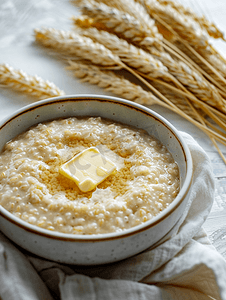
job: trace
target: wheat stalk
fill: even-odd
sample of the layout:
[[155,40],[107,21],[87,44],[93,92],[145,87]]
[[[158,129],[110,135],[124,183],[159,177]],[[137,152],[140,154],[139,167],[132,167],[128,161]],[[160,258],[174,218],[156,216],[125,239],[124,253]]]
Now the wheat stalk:
[[137,77],[143,83],[156,95],[163,101],[167,104],[168,104],[171,110],[172,110],[192,123],[205,132],[205,133],[213,138],[216,138],[218,141],[226,143],[226,139],[221,135],[206,127],[205,125],[201,124],[193,119],[182,110],[181,110],[165,96],[157,89],[151,84],[146,81],[143,77],[139,76],[136,72],[129,68],[124,65],[125,69],[129,71],[129,72]]
[[205,49],[205,51],[208,51],[209,40],[208,39],[209,36],[206,31],[201,28],[199,24],[194,19],[187,15],[182,15],[173,7],[169,5],[163,5],[156,0],[143,0],[149,14],[153,16],[156,15],[160,18],[172,28],[179,36],[185,40],[190,44],[196,49]]
[[219,82],[219,74],[217,75],[210,70],[207,66],[198,60],[197,55],[194,55],[190,53],[187,53],[188,51],[187,47],[181,43],[180,42],[178,47],[177,45],[178,41],[174,41],[174,44],[168,42],[165,38],[164,43],[164,49],[174,57],[175,57],[184,62],[192,69],[203,75],[208,81],[214,85],[215,85],[218,90],[219,93],[224,97],[226,97],[225,88],[221,80]]
[[[75,55],[85,60],[88,60],[95,64],[114,69],[121,69],[123,68],[132,74],[144,83],[148,87],[152,90],[154,88],[148,82],[129,67],[122,62],[119,57],[115,55],[109,50],[101,44],[95,43],[89,38],[84,37],[74,33],[59,30],[51,29],[46,29],[40,30],[36,29],[35,31],[36,41],[40,42],[42,45],[56,49],[60,51],[64,54],[67,53],[71,55]],[[170,101],[164,97],[162,99],[166,102],[171,105]],[[154,90],[161,97],[162,97],[161,93]],[[99,53],[98,50],[102,50]]]
[[199,115],[202,114],[203,114],[201,110],[198,107],[197,112],[195,108],[193,110],[193,105],[191,105],[189,100],[187,98],[187,94],[178,94],[176,89],[175,91],[171,89],[170,85],[165,85],[164,82],[158,81],[152,81],[152,85],[158,90],[166,97],[175,105],[181,110],[188,115],[194,119],[198,121],[199,119]]
[[[84,59],[88,59],[93,62],[106,66],[114,68],[121,68],[126,67],[122,63],[118,56],[115,55],[105,47],[101,44],[97,43],[94,43],[91,39],[83,37],[77,34],[53,29],[45,29],[41,30],[35,30],[36,36],[36,40],[37,40],[46,46],[46,45],[55,49],[55,47],[64,53],[74,54],[78,55]],[[101,52],[105,54],[105,55],[100,56],[99,49],[101,49]],[[97,56],[102,58],[97,60],[96,58]],[[131,70],[128,71],[131,72]]]
[[[85,82],[96,85],[104,89],[105,91],[110,92],[131,101],[144,105],[152,106],[156,104],[165,107],[174,111],[171,107],[157,98],[153,93],[146,91],[139,85],[135,84],[121,76],[117,75],[111,71],[101,70],[100,67],[79,63],[80,62],[69,61],[69,66],[65,69],[71,70],[75,76],[81,80],[81,82]],[[186,103],[185,98],[181,96],[179,97],[170,91],[164,90],[161,87],[161,92],[171,100],[178,108],[182,110],[192,118],[197,119],[197,115],[191,111],[189,107]]]
[[[119,57],[115,55],[109,50],[101,44],[95,43],[89,38],[84,37],[74,33],[56,30],[54,29],[43,29],[42,31],[38,30],[35,30],[36,40],[45,46],[62,51],[63,54],[65,51],[70,54],[78,55],[82,59],[91,61],[92,63],[104,66],[109,68],[116,69],[121,69],[123,68],[129,72],[136,77],[148,87],[156,93],[165,102],[171,105],[173,104],[166,98],[162,96],[160,92],[155,90],[150,83],[149,83],[142,77],[121,61]],[[101,50],[100,54],[97,50]]]
[[113,14],[113,12],[115,8],[118,14],[119,10],[122,14],[124,18],[133,18],[135,25],[138,20],[141,25],[143,29],[151,38],[155,39],[156,45],[157,47],[161,47],[161,45],[162,35],[160,34],[159,33],[157,28],[155,24],[155,20],[150,17],[145,8],[145,7],[138,2],[133,0],[125,0],[121,1],[115,0],[101,0],[97,1],[93,0],[82,0],[84,1],[78,0],[78,1],[74,0],[75,3],[81,7],[82,6],[92,10],[95,8],[102,10],[111,10]]
[[[208,125],[210,124],[206,122],[205,117],[205,112],[210,113],[208,110],[207,112],[205,107],[202,107],[204,111],[203,113],[203,111],[199,109],[197,110],[194,106],[187,98],[188,97],[182,97],[182,94],[178,99],[178,95],[173,94],[171,89],[167,88],[166,86],[164,87],[161,86],[161,83],[155,82],[154,84],[155,88],[159,89],[163,95],[166,95],[169,100],[182,110],[189,116],[201,123],[203,126],[207,128],[207,123]],[[212,142],[216,148],[218,152],[225,164],[226,164],[226,158],[225,158],[216,141],[212,135],[208,132],[206,132]],[[226,135],[224,134],[214,126],[210,126],[215,132],[219,133],[223,136],[226,137]],[[218,118],[216,119],[215,115],[211,113],[211,117],[213,117],[213,120],[219,123],[219,119]],[[221,127],[225,130],[226,129],[226,125],[223,123]],[[223,142],[223,144],[226,144],[226,143]]]
[[95,43],[89,38],[87,38],[73,32],[54,29],[53,28],[47,29],[35,29],[35,37],[37,42],[46,47],[49,47],[60,52],[65,56],[76,56],[81,58],[85,60],[88,60],[95,64],[99,64],[113,68],[121,68],[120,62],[121,63],[120,59],[109,50],[101,44]]
[[137,85],[122,77],[117,75],[111,71],[101,70],[99,66],[89,65],[73,61],[69,61],[69,66],[65,69],[71,70],[75,76],[83,82],[87,82],[91,84],[94,84],[104,89],[105,91],[113,93],[124,98],[135,102],[144,105],[151,105],[158,104],[163,106],[168,107],[165,103],[163,103],[155,96],[150,92],[146,91],[139,85]]
[[208,52],[202,51],[198,51],[198,54],[190,51],[194,49],[187,49],[187,47],[182,47],[184,46],[180,43],[179,47],[186,53],[188,53],[196,63],[198,65],[205,71],[205,75],[206,73],[210,74],[220,88],[225,91],[226,90],[225,86],[226,82],[226,61],[210,44],[209,46],[209,50]]
[[85,29],[80,28],[76,28],[82,35],[90,38],[96,42],[100,43],[110,50],[121,59],[124,63],[133,68],[137,70],[140,74],[144,74],[151,78],[160,78],[166,81],[176,83],[174,76],[170,75],[167,68],[158,60],[146,52],[139,48],[127,42],[126,40],[118,38],[117,36],[106,31],[100,30],[93,27]]
[[[75,55],[85,60],[88,60],[95,64],[100,65],[113,69],[121,69],[123,68],[129,72],[140,80],[148,87],[153,90],[152,84],[150,84],[142,77],[121,61],[119,57],[115,55],[108,49],[101,44],[95,43],[89,38],[84,37],[78,34],[63,31],[54,29],[45,29],[41,30],[35,29],[36,41],[40,42],[43,45],[54,49],[59,50],[64,54],[66,53]],[[164,97],[161,99],[171,105],[172,103]],[[162,96],[160,92],[154,90],[161,98]],[[98,50],[102,50],[99,53]]]
[[158,2],[162,5],[166,6],[170,6],[174,9],[181,15],[187,16],[191,18],[196,22],[199,23],[200,27],[204,30],[206,30],[209,35],[210,36],[216,39],[220,38],[224,40],[224,35],[222,31],[212,22],[208,21],[204,15],[200,17],[191,9],[183,6],[183,5],[176,1],[168,0],[158,0]]
[[[177,46],[178,47],[189,56],[200,66],[207,72],[212,72],[210,74],[214,76],[214,80],[220,85],[221,89],[226,83],[223,72],[222,73],[223,68],[218,63],[218,70],[212,62],[211,57],[213,53],[212,48],[209,42],[209,35],[207,31],[201,27],[199,23],[196,21],[189,15],[183,15],[173,7],[169,5],[162,5],[159,1],[155,0],[144,0],[145,5],[150,15],[153,17],[168,30],[177,42],[179,42]],[[221,65],[226,63],[222,60],[221,61]]]
[[113,29],[113,32],[117,32],[117,36],[118,35],[126,39],[127,41],[138,42],[148,37],[146,41],[148,44],[154,46],[159,49],[162,49],[161,40],[162,36],[158,34],[156,27],[153,33],[151,29],[134,17],[128,14],[129,13],[122,12],[115,8],[112,8],[102,3],[98,4],[94,1],[90,2],[81,7],[83,14],[91,18],[95,18],[95,23],[98,24],[99,22],[105,25],[109,30]]
[[146,47],[149,52],[161,61],[167,67],[169,71],[189,92],[193,93],[196,97],[204,102],[225,112],[225,106],[222,98],[215,86],[208,82],[201,74],[194,70],[187,64],[181,60],[175,59],[168,53],[164,52],[160,52],[152,47]]
[[225,94],[226,90],[225,86],[226,82],[225,76],[226,62],[218,52],[210,45],[208,47],[209,51],[206,51],[202,49],[195,49],[191,46],[190,46],[188,42],[183,40],[179,40],[173,43],[177,46],[177,49],[182,51],[186,56],[193,60],[193,65],[195,65],[195,68],[200,70],[200,71],[203,75],[209,79],[209,81],[216,85],[220,90],[220,92]]
[[37,75],[33,76],[27,74],[21,70],[16,70],[11,66],[7,64],[0,64],[0,83],[2,87],[5,87],[28,94],[32,96],[38,97],[39,99],[43,99],[48,97],[52,97],[64,95],[65,93],[57,87],[54,83],[44,80]]
[[[130,31],[130,24],[128,25],[128,19],[124,20],[117,17],[118,15],[114,16],[112,20],[107,14],[106,18],[100,13],[97,18],[95,17],[94,19],[84,15],[76,17],[73,16],[72,19],[77,28],[78,27],[85,29],[92,27],[94,27],[100,30],[104,30],[123,38],[128,41],[132,42],[136,45],[140,45],[140,46],[150,50],[153,45],[152,40],[143,33],[142,29],[138,29],[135,35],[135,31]],[[192,69],[203,75],[219,88],[219,92],[222,96],[226,96],[226,95],[223,91],[224,89],[214,78],[214,73],[212,77],[203,69],[202,69],[184,53],[170,43],[170,47],[167,47],[167,51],[181,60],[187,64]],[[92,15],[96,15],[95,11]],[[125,21],[125,25],[121,23]],[[176,85],[178,86],[178,80]],[[163,42],[167,42],[166,40]],[[166,44],[164,47],[166,48]]]

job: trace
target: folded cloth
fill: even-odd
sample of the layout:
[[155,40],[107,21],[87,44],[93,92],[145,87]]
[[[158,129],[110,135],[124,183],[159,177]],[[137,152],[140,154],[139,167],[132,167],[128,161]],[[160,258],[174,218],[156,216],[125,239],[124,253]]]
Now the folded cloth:
[[214,196],[214,179],[210,162],[207,155],[192,137],[185,133],[181,132],[190,149],[193,160],[194,169],[192,189],[188,204],[180,220],[172,230],[170,237],[159,242],[156,246],[128,259],[108,265],[85,267],[64,265],[36,257],[16,247],[2,235],[0,235],[0,299],[4,300],[25,299],[58,299],[67,300],[71,299],[86,300],[96,299],[101,300],[120,300],[171,299],[177,300],[196,299],[200,300],[215,299],[226,300],[226,262],[210,243],[202,227],[212,207]]

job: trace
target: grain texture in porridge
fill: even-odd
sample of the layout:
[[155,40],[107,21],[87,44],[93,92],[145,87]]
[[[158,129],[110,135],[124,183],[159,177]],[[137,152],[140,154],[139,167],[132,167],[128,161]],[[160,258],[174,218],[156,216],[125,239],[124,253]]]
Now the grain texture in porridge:
[[[145,222],[165,209],[175,198],[179,191],[179,170],[167,148],[144,131],[97,117],[74,118],[62,119],[40,124],[32,128],[6,144],[4,150],[0,156],[0,204],[11,213],[25,221],[46,229],[65,233],[82,234],[101,234],[111,232],[118,232]],[[116,164],[117,172],[111,175],[90,192],[84,193],[80,191],[74,182],[59,173],[59,167],[75,155],[87,148],[93,146],[97,147],[103,156],[108,158]]]

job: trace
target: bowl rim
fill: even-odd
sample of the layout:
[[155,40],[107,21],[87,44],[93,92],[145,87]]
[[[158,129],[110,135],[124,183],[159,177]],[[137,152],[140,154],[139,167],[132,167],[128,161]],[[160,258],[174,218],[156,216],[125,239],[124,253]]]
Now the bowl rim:
[[[146,222],[125,230],[118,232],[100,234],[84,235],[73,234],[47,230],[31,224],[15,216],[0,205],[0,216],[23,229],[34,234],[46,237],[51,239],[55,239],[64,241],[85,242],[92,242],[107,241],[126,237],[137,234],[150,228],[155,226],[170,215],[183,201],[189,192],[192,183],[193,173],[193,164],[191,154],[188,146],[179,131],[167,120],[162,116],[149,108],[142,105],[122,98],[111,96],[87,94],[76,94],[74,95],[69,95],[50,98],[26,105],[7,116],[0,121],[0,130],[14,119],[23,114],[29,111],[32,111],[39,107],[54,104],[59,102],[88,100],[91,101],[104,101],[117,103],[134,108],[160,121],[172,133],[179,143],[184,154],[186,166],[186,174],[184,183],[178,195],[171,204],[156,216]],[[52,120],[55,118],[51,118],[48,120]]]

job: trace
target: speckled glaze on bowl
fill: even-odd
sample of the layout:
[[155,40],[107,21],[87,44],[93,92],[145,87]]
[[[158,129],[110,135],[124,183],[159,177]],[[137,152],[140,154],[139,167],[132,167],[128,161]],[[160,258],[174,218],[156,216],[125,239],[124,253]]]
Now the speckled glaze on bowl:
[[179,133],[171,124],[158,114],[143,106],[118,98],[105,96],[81,95],[75,96],[66,96],[47,99],[25,107],[19,110],[0,123],[0,152],[5,143],[27,129],[31,126],[38,123],[54,119],[75,116],[98,116],[144,129],[152,135],[159,139],[169,150],[178,164],[180,171],[181,188],[179,193],[175,200],[161,213],[149,221],[145,223],[119,233],[113,233],[98,235],[75,235],[49,231],[30,224],[16,217],[0,206],[0,229],[7,237],[23,248],[41,257],[59,262],[72,264],[85,265],[94,265],[115,262],[132,256],[152,246],[165,237],[168,236],[170,231],[179,220],[184,210],[189,198],[189,193],[192,180],[192,160],[189,149]]

